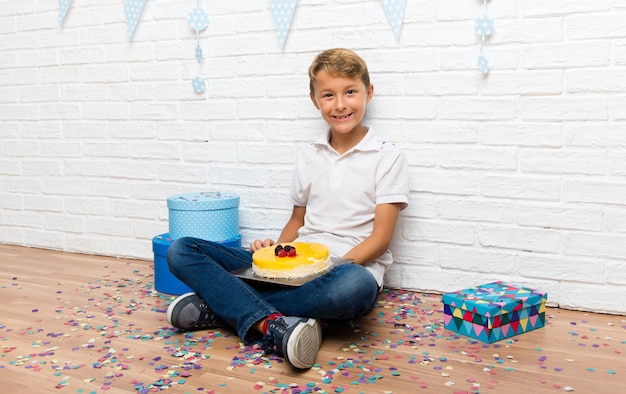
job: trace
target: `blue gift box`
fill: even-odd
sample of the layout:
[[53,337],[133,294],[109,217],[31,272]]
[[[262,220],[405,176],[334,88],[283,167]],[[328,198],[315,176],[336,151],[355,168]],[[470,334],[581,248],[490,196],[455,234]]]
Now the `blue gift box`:
[[[152,241],[153,245],[154,259],[154,282],[156,290],[162,293],[176,295],[180,295],[192,291],[188,286],[173,275],[170,271],[167,263],[166,256],[167,251],[174,240],[166,233],[154,237]],[[237,247],[241,247],[241,236],[239,235],[232,239],[221,242],[220,243],[226,246]]]
[[532,289],[500,281],[494,282],[457,291],[451,293],[443,294],[442,299],[444,306],[444,327],[451,330],[487,343],[491,343],[545,326],[545,314],[547,298],[547,293]]
[[167,198],[167,205],[169,209],[169,235],[172,239],[176,239],[187,236],[199,238],[211,241],[224,241],[236,238],[239,234],[239,217],[238,212],[239,198],[236,194],[228,192],[199,192],[171,196]]

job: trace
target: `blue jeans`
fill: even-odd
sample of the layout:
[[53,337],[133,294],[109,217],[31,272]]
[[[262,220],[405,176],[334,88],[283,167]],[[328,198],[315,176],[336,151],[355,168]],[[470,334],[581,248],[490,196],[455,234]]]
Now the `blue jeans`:
[[170,271],[204,300],[213,312],[234,328],[241,339],[248,343],[257,338],[257,333],[251,328],[255,323],[268,316],[277,312],[287,316],[294,316],[338,320],[349,320],[369,313],[375,304],[379,289],[376,281],[372,274],[362,266],[354,264],[339,265],[322,275],[298,287],[275,286],[262,283],[247,282],[229,273],[245,267],[250,267],[252,263],[252,252],[246,249],[229,247],[214,242],[188,237],[176,239],[168,249],[167,258]]

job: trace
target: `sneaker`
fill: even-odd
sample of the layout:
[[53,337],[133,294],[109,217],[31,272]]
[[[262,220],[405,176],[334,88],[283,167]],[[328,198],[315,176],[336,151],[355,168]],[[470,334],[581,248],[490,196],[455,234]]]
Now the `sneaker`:
[[168,306],[166,320],[172,326],[183,331],[192,331],[211,328],[224,327],[224,322],[216,315],[212,311],[201,298],[194,293],[190,292],[182,295],[177,298]]
[[290,317],[281,316],[274,320],[268,320],[267,324],[268,328],[268,333],[263,336],[263,347],[264,351],[274,353],[286,358],[289,363],[294,367],[300,369],[307,369],[312,367],[315,362],[316,357],[321,345],[322,338],[321,325],[317,319],[310,318]]

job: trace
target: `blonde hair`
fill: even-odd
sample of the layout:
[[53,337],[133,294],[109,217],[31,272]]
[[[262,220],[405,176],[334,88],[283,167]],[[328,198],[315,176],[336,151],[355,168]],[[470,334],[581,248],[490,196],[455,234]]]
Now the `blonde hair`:
[[352,50],[343,48],[333,48],[325,51],[317,55],[310,66],[308,71],[310,82],[310,93],[314,94],[314,85],[317,74],[321,71],[325,71],[331,74],[337,75],[353,79],[358,78],[362,81],[367,89],[369,89],[370,83],[369,73],[365,61]]

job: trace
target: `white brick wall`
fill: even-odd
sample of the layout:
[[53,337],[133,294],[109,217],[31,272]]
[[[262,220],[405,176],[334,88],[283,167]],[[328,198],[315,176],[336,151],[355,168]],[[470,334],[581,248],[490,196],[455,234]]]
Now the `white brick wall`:
[[57,25],[57,3],[44,0],[0,1],[0,242],[76,252],[152,259],[151,237],[168,231],[167,195],[197,190],[231,190],[241,195],[240,220],[244,245],[257,237],[275,236],[289,215],[286,194],[298,150],[324,127],[308,97],[306,70],[315,53],[335,45],[353,48],[368,61],[376,91],[367,121],[405,149],[411,168],[411,206],[403,213],[393,248],[397,260],[387,278],[388,286],[442,292],[500,279],[548,290],[551,304],[569,308],[626,314],[626,0],[489,1],[488,10],[497,27],[483,48],[493,70],[484,78],[475,67],[480,44],[472,25],[482,10],[482,1],[408,0],[401,40],[397,43],[378,0],[300,1],[284,51],[280,51],[267,1],[202,2],[210,14],[210,26],[201,34],[207,94],[195,95],[190,84],[198,69],[194,57],[195,35],[184,19],[196,0],[147,2],[132,43],[126,42],[123,3],[107,1],[74,2],[62,28]]

